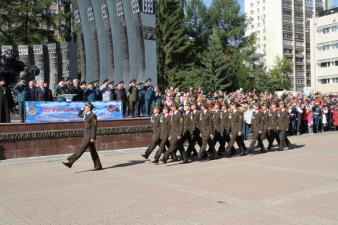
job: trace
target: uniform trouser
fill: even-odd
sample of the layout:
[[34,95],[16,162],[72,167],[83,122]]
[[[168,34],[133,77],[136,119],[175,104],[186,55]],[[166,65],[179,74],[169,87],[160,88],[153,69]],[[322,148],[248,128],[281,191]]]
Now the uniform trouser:
[[[231,139],[229,134],[230,132],[231,131],[226,129],[223,131],[223,135],[224,145],[225,147],[225,143],[229,143],[228,144],[230,143],[230,139]],[[233,145],[231,148],[231,153],[234,154],[236,153],[236,150]]]
[[265,149],[262,138],[261,139],[262,133],[256,132],[254,132],[252,139],[252,141],[250,145],[250,149],[254,149],[255,146],[257,141],[258,141],[258,143],[262,151],[266,150]]
[[[162,154],[166,154],[164,153],[168,150],[166,150],[166,146],[169,150],[170,144],[168,140],[169,135],[166,133],[161,133],[160,136],[160,146],[158,151],[156,152],[155,157],[155,161],[159,161],[160,158]],[[172,156],[173,158],[173,155]]]
[[219,142],[218,155],[220,152],[224,152],[225,150],[225,141],[222,136],[222,133],[218,131],[214,131],[214,136],[212,142],[213,146],[215,146],[217,142]]
[[269,144],[268,147],[269,149],[272,148],[274,140],[276,139],[276,140],[279,146],[280,143],[280,139],[278,133],[275,129],[271,129],[267,132],[269,132],[267,138],[268,136],[268,140]]
[[18,106],[20,118],[23,123],[25,120],[25,102],[23,101],[18,101]]
[[186,153],[187,151],[187,155],[188,157],[191,153],[192,152],[197,153],[196,149],[195,149],[193,144],[192,146],[193,139],[193,135],[191,131],[187,130],[186,130],[183,135],[182,142],[182,144],[184,144],[186,140],[188,143],[188,147]]
[[150,99],[145,99],[145,114],[146,116],[150,116],[151,114],[152,101],[154,100]]
[[198,154],[197,150],[195,148],[196,142],[201,148],[202,142],[200,135],[200,131],[197,128],[192,132],[191,137],[191,141],[188,148],[186,152],[187,152],[187,156],[190,157],[192,152],[193,152],[196,157]]
[[88,147],[94,164],[94,167],[95,169],[102,168],[102,167],[98,154],[96,150],[95,144],[90,141],[90,137],[85,137],[82,142],[82,144],[81,148],[72,155],[68,157],[68,161],[71,165],[72,164],[81,157],[84,152],[85,152]]
[[242,153],[246,152],[246,147],[244,143],[244,141],[243,134],[239,135],[238,134],[239,131],[234,131],[232,135],[231,136],[230,141],[227,147],[227,151],[228,151],[233,147],[235,142],[236,142],[239,147],[239,148],[241,152]]
[[136,101],[129,101],[129,105],[128,109],[129,111],[129,115],[133,117],[135,116],[135,113]]
[[198,158],[201,159],[203,158],[206,151],[207,145],[209,145],[209,149],[208,150],[212,157],[215,157],[215,149],[212,140],[211,140],[209,132],[202,132],[201,134],[202,138],[201,136],[202,143],[200,149],[198,153]]
[[287,137],[287,132],[284,130],[283,130],[279,132],[280,143],[279,144],[279,150],[283,150],[285,146],[285,143],[289,149],[291,146],[291,144],[288,138]]
[[171,138],[169,142],[170,144],[169,150],[166,152],[165,157],[164,156],[165,162],[169,157],[169,155],[173,153],[178,149],[184,162],[188,161],[187,160],[187,156],[183,146],[182,137],[179,139],[176,137],[180,136],[180,135],[176,133],[172,133],[171,136]]
[[160,132],[155,132],[154,131],[153,136],[151,143],[146,150],[145,153],[146,156],[149,156],[156,147],[159,143],[160,144],[161,141],[160,136]]

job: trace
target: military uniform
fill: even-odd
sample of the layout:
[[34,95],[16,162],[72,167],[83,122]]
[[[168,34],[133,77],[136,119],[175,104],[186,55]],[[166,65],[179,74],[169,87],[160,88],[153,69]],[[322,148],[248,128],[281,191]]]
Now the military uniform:
[[213,133],[214,137],[213,138],[213,146],[215,146],[218,141],[220,146],[219,147],[218,152],[219,156],[221,152],[225,152],[225,142],[222,136],[223,134],[222,126],[221,121],[223,114],[223,112],[219,109],[215,111],[213,111],[213,129],[214,127]]
[[193,132],[194,131],[193,124],[193,115],[191,111],[185,111],[184,116],[183,114],[184,122],[184,126],[182,142],[183,145],[186,140],[188,142],[187,155],[188,157],[188,153],[191,154],[191,152],[197,153],[197,152],[192,144]]
[[169,149],[169,143],[168,139],[170,134],[171,128],[171,117],[168,113],[167,115],[163,114],[162,114],[160,118],[160,146],[158,151],[156,152],[155,157],[154,163],[158,163],[160,158],[162,154],[164,154],[166,151],[165,147],[167,146]]
[[194,152],[194,156],[198,156],[198,154],[195,148],[196,142],[201,148],[202,142],[201,138],[200,133],[201,135],[200,128],[200,111],[196,110],[195,110],[191,112],[191,116],[192,120],[191,119],[192,125],[192,135],[190,144],[187,150],[187,154],[189,158],[190,157],[192,152]]
[[253,132],[252,142],[251,142],[250,146],[250,150],[253,150],[257,141],[261,149],[261,152],[265,152],[265,148],[263,142],[262,137],[264,126],[264,118],[265,116],[263,112],[258,110],[257,112],[256,109],[253,113],[251,122],[252,126],[251,128]]
[[243,134],[239,135],[239,132],[242,132],[243,122],[243,114],[241,111],[237,110],[234,112],[230,112],[229,119],[230,119],[231,127],[231,134],[232,132],[231,138],[226,150],[226,151],[229,156],[232,147],[234,146],[235,141],[236,141],[239,147],[241,154],[242,155],[246,154],[246,148],[244,143]]
[[161,141],[160,135],[161,129],[161,122],[160,124],[161,115],[159,114],[153,114],[151,117],[151,122],[153,126],[153,137],[151,143],[142,156],[147,159],[152,152]]
[[279,146],[280,142],[279,136],[277,130],[277,123],[278,111],[276,110],[270,109],[268,114],[269,116],[269,127],[268,131],[269,133],[268,138],[269,146],[268,144],[268,149],[271,149],[273,145],[273,140],[274,142],[275,138],[278,143]]
[[89,114],[85,114],[82,109],[78,114],[78,116],[83,118],[84,116],[84,129],[85,127],[84,135],[81,148],[75,153],[72,155],[68,157],[68,162],[63,164],[69,167],[72,167],[73,163],[80,158],[87,148],[89,148],[92,159],[94,164],[94,168],[97,170],[102,169],[102,166],[98,155],[96,149],[94,142],[91,142],[92,139],[96,140],[97,128],[97,117],[93,112]]
[[213,129],[213,118],[212,113],[207,110],[205,110],[200,112],[199,127],[201,132],[202,144],[198,153],[199,160],[203,158],[206,151],[207,145],[209,145],[209,153],[211,154],[211,158],[212,160],[215,156],[215,151],[212,140],[211,141],[210,135],[212,135]]
[[183,146],[182,139],[183,132],[184,120],[182,115],[179,111],[175,111],[171,117],[171,124],[170,141],[169,139],[170,146],[164,157],[163,162],[166,163],[168,159],[170,154],[174,153],[177,149],[179,150],[184,163],[188,162],[187,161],[187,156]]
[[288,138],[287,137],[287,131],[289,127],[289,113],[286,109],[282,109],[284,110],[278,111],[278,118],[277,123],[278,125],[280,143],[279,144],[279,150],[281,151],[284,149],[285,145],[286,144],[290,150],[291,149],[293,148]]
[[[227,110],[221,112],[221,129],[223,133],[223,135],[222,136],[224,145],[225,147],[225,143],[229,143],[230,141],[230,129],[231,125],[229,117],[230,116],[230,112]],[[236,151],[233,145],[231,149],[231,154],[235,154],[236,152]]]

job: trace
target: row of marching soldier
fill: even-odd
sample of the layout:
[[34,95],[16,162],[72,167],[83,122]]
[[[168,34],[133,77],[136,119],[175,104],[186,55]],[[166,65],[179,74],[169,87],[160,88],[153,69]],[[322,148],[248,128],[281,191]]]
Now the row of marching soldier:
[[[180,159],[176,155],[179,150],[181,159],[185,164],[191,160],[211,160],[223,157],[230,157],[237,154],[235,143],[238,145],[240,157],[258,150],[262,153],[272,149],[275,140],[277,143],[277,148],[281,151],[287,146],[290,150],[294,147],[290,142],[287,136],[289,125],[289,113],[287,103],[283,101],[277,102],[265,102],[255,101],[251,125],[252,138],[249,148],[245,145],[242,131],[243,125],[243,113],[241,109],[241,105],[237,102],[226,102],[216,101],[211,105],[204,101],[200,103],[194,102],[185,102],[183,111],[179,111],[179,103],[173,102],[171,108],[165,105],[162,109],[160,106],[155,106],[151,121],[153,128],[153,136],[152,141],[142,156],[147,160],[158,145],[159,147],[154,157],[154,163],[159,163],[160,160],[166,164],[170,157],[174,162]],[[268,147],[264,146],[263,139],[267,139]]]

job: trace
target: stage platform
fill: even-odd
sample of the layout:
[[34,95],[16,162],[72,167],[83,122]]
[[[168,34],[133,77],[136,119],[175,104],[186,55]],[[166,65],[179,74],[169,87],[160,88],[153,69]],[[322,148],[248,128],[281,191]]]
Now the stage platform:
[[[0,159],[6,159],[41,156],[63,154],[73,152],[80,147],[83,134],[83,122],[63,122],[61,123],[12,123],[0,125]],[[127,119],[104,121],[98,121],[98,127],[97,148],[99,151],[104,150],[109,150],[130,148],[143,147],[148,145],[152,136],[152,127],[149,118],[125,118]]]

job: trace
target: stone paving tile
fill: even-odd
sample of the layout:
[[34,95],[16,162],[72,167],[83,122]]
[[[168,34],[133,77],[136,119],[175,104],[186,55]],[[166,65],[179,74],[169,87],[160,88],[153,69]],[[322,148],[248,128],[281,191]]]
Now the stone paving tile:
[[0,225],[45,224],[113,224],[122,225],[126,224],[149,225],[204,225],[208,224],[255,225],[267,224],[272,225],[314,225],[329,224],[338,225],[338,150],[338,133],[331,133],[326,135],[291,137],[292,142],[299,144],[306,143],[304,147],[290,151],[279,151],[220,160],[182,164],[176,162],[157,165],[143,159],[139,154],[145,149],[115,152],[99,152],[105,169],[101,171],[91,171],[93,166],[89,154],[85,154],[70,170],[61,165],[60,156],[36,159],[0,161]]

